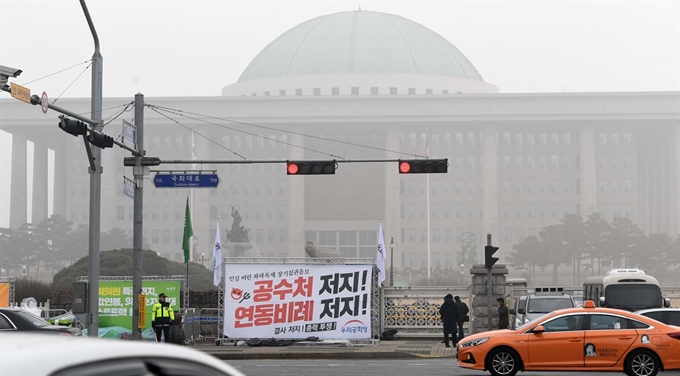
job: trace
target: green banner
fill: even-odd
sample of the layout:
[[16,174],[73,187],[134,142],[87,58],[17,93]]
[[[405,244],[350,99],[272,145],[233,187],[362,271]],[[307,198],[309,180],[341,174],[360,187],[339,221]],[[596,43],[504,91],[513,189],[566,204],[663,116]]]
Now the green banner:
[[[101,328],[114,326],[120,326],[128,329],[132,329],[133,301],[134,297],[132,287],[132,281],[100,281],[99,294],[99,325]],[[142,281],[143,290],[146,295],[146,304],[147,308],[146,323],[145,327],[150,329],[151,323],[151,315],[152,307],[158,300],[158,295],[164,292],[167,296],[167,300],[177,312],[180,308],[180,291],[181,281],[162,281],[155,280],[151,281]]]

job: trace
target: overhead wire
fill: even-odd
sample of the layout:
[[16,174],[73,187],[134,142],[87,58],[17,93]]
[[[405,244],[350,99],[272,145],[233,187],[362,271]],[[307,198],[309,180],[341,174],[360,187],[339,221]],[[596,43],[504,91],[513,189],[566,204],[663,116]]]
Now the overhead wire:
[[53,104],[55,104],[61,97],[85,72],[86,71],[87,71],[92,64],[92,62],[90,62],[86,68],[72,81],[52,103]]
[[151,106],[147,105],[151,110],[170,120],[183,127],[189,130],[203,138],[215,144],[224,149],[245,160],[248,159],[237,152],[234,151],[221,144],[197,131],[194,130],[190,127],[170,117],[156,109]]
[[131,111],[134,107],[134,103],[133,101],[125,105],[125,108],[124,108],[116,114],[108,117],[104,120],[103,121],[102,129],[107,125],[114,121],[115,120],[123,114],[123,113]]
[[231,127],[225,125],[212,122],[200,118],[192,117],[180,112],[175,112],[176,110],[165,107],[146,104],[151,108],[155,110],[157,108],[165,112],[171,113],[171,114],[202,122],[223,128],[231,130],[253,136],[266,140],[283,144],[287,145],[291,147],[299,148],[304,150],[317,153],[331,157],[344,160],[345,158],[337,155],[306,147],[275,139],[271,139],[265,136],[249,132],[235,128]]
[[381,151],[420,158],[427,158],[426,156],[398,151],[377,147],[355,143],[352,142],[326,138],[322,137],[275,128],[262,125],[255,124],[224,118],[200,114],[188,111],[170,108],[162,106],[156,106],[157,108],[180,113],[184,113],[206,118],[224,121],[236,124],[244,125],[279,132],[315,139],[332,142],[343,144],[351,146],[364,148]]
[[22,86],[27,85],[40,80],[44,79],[71,69],[84,64],[89,63],[93,60],[91,59],[88,60],[72,66],[53,73],[47,75],[33,80],[22,84]]

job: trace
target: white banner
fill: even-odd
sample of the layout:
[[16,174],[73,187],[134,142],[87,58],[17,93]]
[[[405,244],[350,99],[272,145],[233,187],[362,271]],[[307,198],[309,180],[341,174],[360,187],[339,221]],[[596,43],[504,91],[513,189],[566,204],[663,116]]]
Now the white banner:
[[371,339],[371,307],[372,265],[325,265],[227,264],[225,268],[224,335],[233,338],[285,338],[289,339],[315,337],[322,339]]

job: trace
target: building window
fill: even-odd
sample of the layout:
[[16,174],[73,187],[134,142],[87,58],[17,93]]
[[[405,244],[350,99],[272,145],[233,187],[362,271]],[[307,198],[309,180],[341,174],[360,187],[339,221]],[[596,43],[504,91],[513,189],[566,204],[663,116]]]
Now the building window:
[[437,243],[441,242],[441,229],[439,228],[432,228],[431,231],[432,241],[433,243]]
[[377,87],[371,87],[370,90],[370,94],[373,95],[378,95],[379,93],[379,88]]
[[420,242],[422,243],[426,243],[427,241],[427,228],[421,228],[420,233]]
[[151,230],[151,243],[154,244],[159,244],[159,230]]
[[417,240],[417,229],[415,228],[409,228],[408,237],[408,242],[411,243],[415,243]]
[[433,94],[433,89],[426,89],[426,94],[429,95]]
[[321,94],[321,89],[319,88],[313,88],[313,95],[316,96],[320,96]]
[[264,243],[264,229],[256,229],[256,243]]
[[303,94],[303,90],[301,89],[296,89],[295,91],[295,95],[298,96],[302,96]]
[[359,95],[359,87],[351,87],[351,95]]
[[286,242],[287,244],[287,230],[285,229],[279,229],[279,243],[285,244]]
[[279,90],[279,96],[285,96],[286,94],[286,90]]
[[123,206],[118,206],[117,209],[117,219],[120,220],[125,220],[125,207]]
[[267,232],[267,242],[270,243],[275,243],[275,229],[268,229]]
[[340,94],[340,90],[339,87],[332,87],[332,95],[336,96]]
[[411,95],[415,95],[416,93],[416,89],[414,88],[409,88],[408,90],[408,94]]
[[159,218],[159,207],[157,206],[152,206],[152,220],[158,220]]

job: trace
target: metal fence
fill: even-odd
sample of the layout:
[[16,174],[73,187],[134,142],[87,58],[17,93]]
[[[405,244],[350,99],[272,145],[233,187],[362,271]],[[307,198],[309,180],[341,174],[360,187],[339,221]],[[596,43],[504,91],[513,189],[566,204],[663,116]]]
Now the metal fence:
[[64,309],[42,309],[41,313],[41,317],[45,319],[50,319],[68,312]]
[[[410,288],[394,287],[385,287],[382,289],[381,300],[383,309],[382,326],[384,331],[392,329],[397,330],[396,337],[438,337],[442,335],[442,326],[440,318],[439,309],[446,294],[457,296],[470,307],[470,287],[414,287]],[[469,334],[469,321],[464,324],[464,332]],[[470,308],[470,321],[472,321],[472,309]]]

